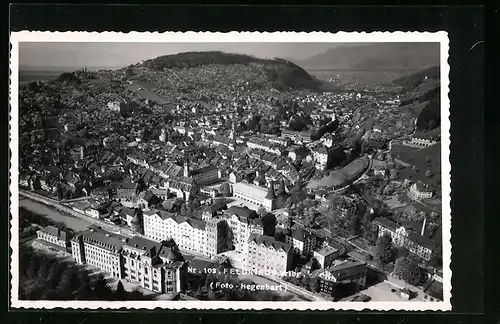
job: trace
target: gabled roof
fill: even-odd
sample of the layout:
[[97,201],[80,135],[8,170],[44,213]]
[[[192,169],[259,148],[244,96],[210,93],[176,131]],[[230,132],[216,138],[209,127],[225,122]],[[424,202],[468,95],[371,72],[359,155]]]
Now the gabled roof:
[[258,245],[263,244],[268,248],[272,247],[276,250],[282,250],[286,252],[287,252],[291,249],[291,245],[286,243],[280,242],[269,236],[261,235],[254,233],[252,233],[249,238],[247,242],[254,242]]
[[235,215],[239,217],[248,218],[252,218],[256,217],[256,211],[247,207],[232,206],[225,212],[229,215]]

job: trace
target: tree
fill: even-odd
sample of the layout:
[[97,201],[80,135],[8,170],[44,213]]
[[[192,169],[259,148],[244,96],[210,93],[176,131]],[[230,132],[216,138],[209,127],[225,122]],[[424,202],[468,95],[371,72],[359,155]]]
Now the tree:
[[110,297],[111,295],[111,290],[108,285],[106,281],[106,280],[102,274],[101,273],[93,284],[93,293],[96,298],[100,300],[104,300]]
[[262,206],[258,208],[257,213],[261,218],[265,216],[266,214],[267,216],[268,211]]
[[231,193],[231,188],[229,184],[229,183],[226,182],[222,184],[219,189],[222,195],[225,196],[229,196]]
[[403,257],[396,260],[394,270],[394,275],[398,277],[403,280],[409,284],[414,285],[419,285],[422,281],[424,277],[423,269],[419,265],[418,260],[414,257]]
[[374,257],[377,262],[382,265],[389,263],[393,261],[394,253],[392,245],[392,240],[390,236],[388,235],[383,235],[378,238],[376,242],[374,254]]
[[426,171],[425,176],[429,178],[433,176],[433,173],[431,169],[429,167]]
[[200,200],[196,197],[192,199],[190,206],[191,208],[189,209],[194,210],[201,206]]
[[395,180],[398,176],[398,171],[395,169],[391,169],[390,172],[390,178],[391,180]]
[[56,290],[60,297],[64,300],[71,299],[74,292],[78,287],[78,282],[77,273],[76,269],[72,267],[68,267],[62,274],[58,285]]
[[187,214],[187,210],[186,205],[184,202],[180,207],[180,211],[179,211],[182,216],[186,216]]
[[82,282],[82,283],[75,293],[75,296],[77,300],[88,300],[91,298],[92,294],[91,286],[89,282]]
[[355,214],[350,217],[347,222],[347,227],[351,235],[356,235],[360,233],[361,229],[361,219],[359,215]]
[[429,265],[433,267],[438,268],[442,267],[442,251],[440,247],[432,252],[431,257],[429,263]]
[[126,300],[126,295],[127,295],[122,282],[123,281],[119,280],[116,288],[115,295],[116,299],[119,300]]

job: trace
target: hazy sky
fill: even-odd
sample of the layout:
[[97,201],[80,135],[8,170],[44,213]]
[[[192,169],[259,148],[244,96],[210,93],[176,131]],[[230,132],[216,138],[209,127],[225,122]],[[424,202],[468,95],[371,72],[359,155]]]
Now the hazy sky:
[[[24,67],[49,68],[68,67],[78,68],[83,67],[117,68],[137,63],[143,60],[157,57],[157,56],[190,51],[198,51],[219,50],[225,52],[247,54],[263,58],[272,58],[276,57],[285,58],[301,59],[321,53],[340,44],[336,43],[67,43],[30,43],[19,43],[19,66]],[[342,44],[343,47],[351,44]]]

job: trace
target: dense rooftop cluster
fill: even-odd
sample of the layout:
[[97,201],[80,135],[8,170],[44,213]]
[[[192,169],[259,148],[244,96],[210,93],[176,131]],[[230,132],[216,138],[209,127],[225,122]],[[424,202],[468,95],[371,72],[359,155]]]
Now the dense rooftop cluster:
[[[116,71],[77,71],[46,83],[31,83],[20,89],[20,187],[63,200],[81,197],[90,197],[72,206],[75,211],[146,235],[154,222],[168,222],[174,231],[190,228],[199,241],[208,242],[205,232],[220,210],[212,206],[232,205],[226,215],[248,213],[234,210],[247,204],[258,213],[259,222],[252,221],[252,226],[263,230],[251,234],[251,242],[302,256],[292,264],[311,271],[317,278],[348,277],[350,272],[339,274],[345,267],[358,269],[366,265],[350,259],[341,265],[322,265],[329,273],[316,273],[311,267],[315,251],[352,249],[345,246],[345,239],[355,237],[376,248],[382,234],[392,236],[393,243],[415,254],[427,265],[438,258],[440,231],[439,130],[416,132],[415,123],[420,113],[419,108],[401,106],[401,102],[415,93],[372,90],[318,92],[299,82],[288,88],[288,77],[314,82],[318,82],[303,70],[285,61],[264,61],[248,57],[190,54],[162,57]],[[206,255],[212,255],[207,243],[194,246],[179,236],[177,244]],[[156,239],[162,235],[155,229],[149,237]],[[355,270],[352,276],[364,276],[366,272]],[[379,259],[384,264],[394,262],[391,258]],[[421,91],[425,82],[413,88]]]

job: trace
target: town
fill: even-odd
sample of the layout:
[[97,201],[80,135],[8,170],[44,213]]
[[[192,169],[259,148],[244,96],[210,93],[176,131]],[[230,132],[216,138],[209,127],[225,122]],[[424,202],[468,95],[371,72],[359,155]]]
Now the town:
[[[52,81],[30,81],[19,88],[19,144],[20,244],[33,248],[19,259],[28,266],[34,253],[54,253],[74,265],[95,269],[118,285],[167,299],[224,300],[434,301],[442,301],[441,170],[439,108],[439,67],[433,67],[390,80],[389,84],[363,87],[343,84],[341,78],[331,74],[320,81],[289,61],[264,61],[217,52],[196,52],[160,57],[116,70],[89,71],[85,68],[62,74]],[[50,269],[26,267],[24,275],[29,283],[38,272],[38,279],[48,275]],[[57,298],[57,291],[50,298],[21,287],[24,299]],[[94,290],[87,287],[83,296],[90,298]],[[75,298],[72,290],[65,298]]]

